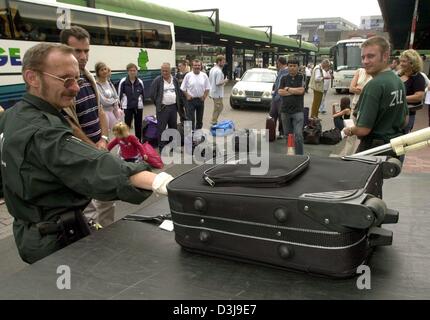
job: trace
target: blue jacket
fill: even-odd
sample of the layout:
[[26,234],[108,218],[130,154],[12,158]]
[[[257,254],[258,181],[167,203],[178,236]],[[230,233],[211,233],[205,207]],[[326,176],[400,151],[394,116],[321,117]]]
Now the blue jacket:
[[284,76],[288,75],[288,68],[284,68],[286,69],[283,69],[278,72],[276,80],[273,87],[273,92],[274,90],[272,97],[276,100],[280,100],[281,98],[278,93],[279,88],[281,81],[281,80]]
[[[118,95],[121,102],[121,107],[124,109],[133,109],[137,108],[141,109],[143,108],[144,94],[144,85],[142,80],[138,78],[136,80],[133,84],[128,77],[124,77],[120,82],[118,86]],[[139,97],[141,97],[141,102],[139,105]],[[126,103],[124,102],[126,96]]]

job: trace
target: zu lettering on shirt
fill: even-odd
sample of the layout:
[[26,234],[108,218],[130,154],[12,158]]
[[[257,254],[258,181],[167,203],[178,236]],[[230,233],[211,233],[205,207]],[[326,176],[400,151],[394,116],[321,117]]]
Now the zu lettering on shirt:
[[182,304],[178,307],[174,307],[173,314],[176,315],[199,315],[203,318],[205,316],[208,307],[187,307]]
[[393,98],[390,104],[390,107],[395,107],[395,106],[403,103],[402,94],[402,90],[399,90],[391,92],[391,94],[393,97]]

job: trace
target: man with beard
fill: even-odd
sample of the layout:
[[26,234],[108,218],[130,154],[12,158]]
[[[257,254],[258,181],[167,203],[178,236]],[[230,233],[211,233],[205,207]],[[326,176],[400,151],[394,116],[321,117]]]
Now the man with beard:
[[81,80],[77,61],[73,54],[73,49],[65,45],[41,43],[27,50],[23,58],[22,71],[27,90],[22,100],[0,116],[1,168],[0,181],[9,213],[14,217],[13,230],[16,244],[21,258],[28,263],[33,263],[89,234],[88,226],[82,216],[82,211],[88,204],[91,198],[106,200],[121,200],[136,204],[143,202],[154,191],[161,194],[167,194],[166,185],[173,178],[165,173],[155,174],[148,171],[148,165],[127,163],[106,151],[100,150],[83,142],[74,136],[72,128],[60,111],[72,103],[79,90]]

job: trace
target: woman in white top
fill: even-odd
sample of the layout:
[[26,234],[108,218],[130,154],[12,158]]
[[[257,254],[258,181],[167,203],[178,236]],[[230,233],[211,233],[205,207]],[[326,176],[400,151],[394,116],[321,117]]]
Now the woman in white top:
[[319,112],[323,114],[325,114],[326,113],[325,100],[327,93],[327,92],[329,89],[331,81],[332,78],[328,68],[327,69],[323,68],[322,70],[324,83],[323,86],[323,95],[319,109]]
[[95,70],[97,79],[96,81],[100,98],[100,101],[104,109],[107,119],[110,131],[112,130],[113,126],[121,120],[121,111],[119,107],[119,98],[115,88],[112,84],[109,79],[109,72],[110,70],[104,62],[98,62],[95,66]]
[[351,104],[352,110],[353,112],[358,101],[361,93],[365,86],[372,78],[372,76],[368,74],[364,68],[359,68],[355,73],[355,74],[351,82],[351,84],[349,90],[351,93],[355,93]]
[[[355,124],[356,119],[354,115],[356,111],[355,112],[355,108],[358,102],[360,96],[365,86],[372,78],[372,76],[368,74],[364,68],[359,68],[355,73],[350,86],[349,91],[354,94],[351,104],[351,118]],[[339,155],[343,156],[352,155],[358,147],[360,140],[355,136],[348,136],[346,139],[345,146]]]

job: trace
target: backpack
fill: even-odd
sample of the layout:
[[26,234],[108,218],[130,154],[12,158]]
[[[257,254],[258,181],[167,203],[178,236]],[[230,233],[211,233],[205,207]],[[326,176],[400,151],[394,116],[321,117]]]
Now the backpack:
[[158,137],[157,120],[155,116],[151,115],[152,116],[146,116],[143,121],[142,124],[142,138],[143,142],[149,141],[153,146],[157,144],[158,142]]

